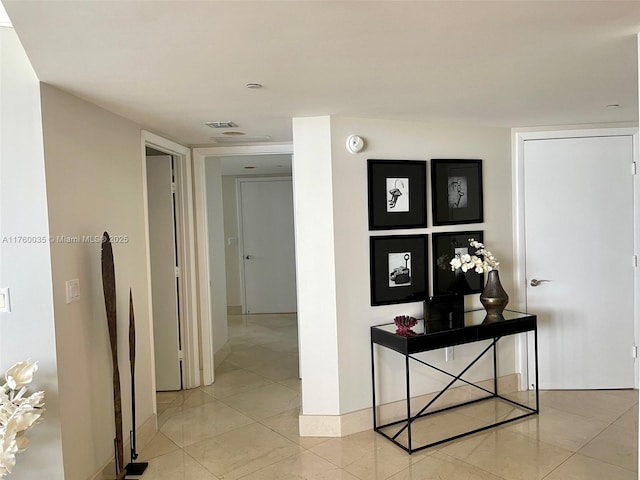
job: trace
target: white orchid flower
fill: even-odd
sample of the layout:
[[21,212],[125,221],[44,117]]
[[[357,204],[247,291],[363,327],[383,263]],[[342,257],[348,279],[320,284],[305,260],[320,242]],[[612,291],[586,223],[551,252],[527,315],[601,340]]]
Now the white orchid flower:
[[23,451],[28,445],[29,441],[24,434],[26,430],[38,422],[44,411],[44,392],[38,391],[28,396],[26,385],[32,382],[34,374],[38,368],[37,362],[24,361],[14,364],[5,374],[6,383],[0,386],[0,478],[10,474],[16,463],[16,454]]
[[20,412],[20,414],[14,416],[13,419],[15,422],[15,427],[17,432],[19,433],[24,431],[31,426],[40,418],[41,412],[35,411],[30,411],[26,412]]
[[23,404],[27,404],[35,408],[40,408],[44,407],[44,391],[35,392],[28,397],[23,400]]
[[0,477],[3,477],[11,473],[12,470],[15,465],[16,461],[15,455],[18,453],[18,447],[15,438],[11,438],[7,444],[3,443],[2,448],[0,448]]
[[24,452],[30,443],[29,440],[23,432],[21,432],[16,435],[16,444],[18,449],[18,453]]
[[455,271],[459,269],[466,273],[468,271],[472,270],[479,274],[488,272],[492,270],[497,270],[499,265],[497,259],[490,251],[486,250],[484,244],[476,241],[472,238],[468,239],[470,246],[476,249],[474,255],[466,254],[459,255],[450,260],[451,270]]
[[16,390],[23,387],[23,386],[32,382],[34,373],[37,371],[38,367],[37,362],[22,361],[24,362],[19,362],[14,365],[6,372],[5,376],[7,384],[12,390]]
[[15,465],[15,456],[19,449],[16,440],[16,432],[11,425],[6,425],[2,428],[0,428],[0,478],[10,473]]

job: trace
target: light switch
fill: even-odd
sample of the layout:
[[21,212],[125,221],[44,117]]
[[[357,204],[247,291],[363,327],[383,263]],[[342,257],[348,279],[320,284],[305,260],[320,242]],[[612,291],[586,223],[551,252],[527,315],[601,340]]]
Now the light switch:
[[11,312],[10,300],[9,293],[9,288],[0,288],[0,312]]
[[74,302],[80,301],[80,292],[79,279],[73,279],[66,282],[66,303],[68,304]]

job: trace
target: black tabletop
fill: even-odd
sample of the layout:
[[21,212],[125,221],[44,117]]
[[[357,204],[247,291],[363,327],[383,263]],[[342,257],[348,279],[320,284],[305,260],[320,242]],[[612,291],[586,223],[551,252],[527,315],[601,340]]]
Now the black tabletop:
[[419,319],[417,325],[412,328],[410,337],[396,334],[397,329],[395,322],[371,327],[371,342],[382,345],[404,354],[408,354],[431,350],[519,333],[536,330],[537,326],[537,320],[535,315],[528,313],[505,310],[503,314],[504,320],[490,323],[485,322],[486,313],[484,309],[465,312],[463,318],[452,319],[444,318]]

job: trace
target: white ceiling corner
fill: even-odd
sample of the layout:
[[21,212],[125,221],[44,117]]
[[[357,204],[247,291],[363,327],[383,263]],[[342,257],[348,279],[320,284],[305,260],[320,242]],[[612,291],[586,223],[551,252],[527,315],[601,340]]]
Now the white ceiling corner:
[[[640,30],[640,1],[364,1],[175,1],[155,2],[131,0],[124,2],[2,0],[40,80],[94,102],[147,128],[190,145],[214,145],[212,129],[204,125],[205,121],[233,120],[248,137],[270,136],[273,142],[292,141],[291,118],[296,116],[341,115],[423,121],[461,122],[506,127],[624,122],[638,121],[637,34]],[[265,85],[260,89],[246,89],[251,81]],[[605,108],[615,102],[620,108]]]

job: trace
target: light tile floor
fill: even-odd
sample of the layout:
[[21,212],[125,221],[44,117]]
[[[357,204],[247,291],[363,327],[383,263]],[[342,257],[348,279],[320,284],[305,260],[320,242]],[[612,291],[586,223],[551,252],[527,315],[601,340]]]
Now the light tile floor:
[[[296,315],[255,315],[229,317],[231,353],[218,369],[215,385],[187,391],[158,393],[159,432],[137,459],[151,464],[141,479],[148,480],[162,479],[173,480],[281,480],[298,479],[321,480],[359,479],[426,480],[530,480],[625,480],[637,479],[638,391],[541,391],[541,415],[410,455],[370,430],[342,438],[301,438],[298,434],[299,395]],[[513,413],[502,405],[489,404],[475,410],[455,413],[462,422],[473,417],[500,418]]]

